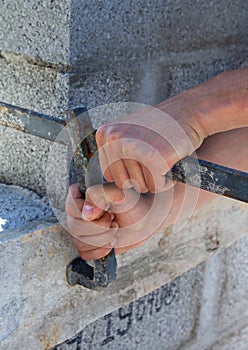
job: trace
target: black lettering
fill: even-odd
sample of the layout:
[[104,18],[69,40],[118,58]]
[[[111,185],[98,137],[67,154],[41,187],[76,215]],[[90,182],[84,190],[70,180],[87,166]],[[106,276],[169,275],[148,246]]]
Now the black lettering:
[[159,290],[158,288],[155,292],[154,290],[155,298],[155,311],[158,312],[160,311],[163,304],[162,301],[162,297],[161,299],[162,292],[161,287]]
[[151,317],[153,313],[154,297],[154,292],[153,292],[147,295],[147,303],[150,304],[149,313],[149,314]]
[[[76,347],[70,347],[70,349],[75,350],[81,350],[82,340],[82,332],[80,332],[72,338],[53,348],[50,350],[60,350],[64,349],[64,345],[76,345]],[[69,349],[68,346],[67,349]]]
[[141,321],[142,320],[144,315],[145,315],[146,307],[145,301],[144,299],[140,299],[136,301],[136,319],[137,321]]
[[101,346],[103,346],[107,344],[115,339],[113,335],[111,335],[112,331],[111,333],[112,327],[112,314],[109,314],[103,317],[105,318],[103,319],[107,320],[106,331],[106,338],[101,342]]
[[127,334],[132,324],[133,310],[133,303],[131,303],[126,307],[128,310],[129,311],[125,312],[125,308],[120,308],[119,311],[119,318],[120,320],[124,320],[127,319],[126,328],[122,330],[121,329],[117,329],[117,334],[121,336]]
[[164,286],[162,290],[161,298],[165,306],[166,305],[170,305],[173,301],[175,298],[177,294],[177,289],[175,283],[171,283],[171,284]]

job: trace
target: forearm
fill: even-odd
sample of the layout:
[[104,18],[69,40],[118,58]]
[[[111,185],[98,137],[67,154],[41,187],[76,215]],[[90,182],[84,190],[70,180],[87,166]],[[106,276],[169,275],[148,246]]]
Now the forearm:
[[[198,159],[202,159],[225,166],[248,172],[248,145],[247,141],[248,135],[248,127],[246,128],[242,128],[217,134],[207,138],[197,152]],[[165,227],[174,223],[184,200],[185,190],[185,185],[178,183],[174,187],[173,201],[170,212],[160,227]],[[198,199],[195,209],[196,211],[218,196],[208,191],[200,190]],[[161,198],[161,207],[164,200],[163,193],[159,194]],[[188,207],[192,209],[192,203],[187,203]],[[184,214],[187,216],[188,212]]]
[[210,80],[205,83],[199,85],[188,91],[192,96],[196,104],[198,114],[197,119],[206,131],[207,135],[212,135],[216,133],[248,126],[248,67],[245,68],[223,73]]

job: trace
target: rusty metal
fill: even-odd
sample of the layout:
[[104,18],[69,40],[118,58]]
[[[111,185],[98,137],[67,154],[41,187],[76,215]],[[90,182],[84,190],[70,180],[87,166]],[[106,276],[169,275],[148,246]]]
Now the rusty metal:
[[116,274],[117,266],[115,254],[113,248],[106,258],[94,260],[94,267],[89,264],[81,258],[77,258],[72,261],[67,267],[66,271],[67,279],[68,283],[73,286],[77,284],[81,285],[87,288],[95,290],[99,290],[103,287],[106,287],[112,282],[116,279]]
[[[84,196],[87,189],[86,177],[89,159],[97,152],[97,145],[95,139],[95,131],[92,126],[90,119],[87,112],[84,108],[78,107],[66,113],[67,127],[71,140],[74,158],[75,168],[82,195]],[[105,287],[110,283],[114,281],[116,277],[117,265],[114,249],[112,249],[110,253],[103,258],[88,263],[80,258],[73,260],[67,267],[67,279],[69,284],[72,285],[79,284],[87,288],[97,290],[101,287]],[[99,170],[99,175],[96,179],[96,183],[91,183],[91,185],[100,183],[102,177]]]
[[178,162],[166,176],[167,176],[171,179],[214,193],[248,203],[248,173],[226,167],[203,160],[190,157],[185,157],[184,159]]
[[[8,104],[0,102],[0,125],[10,127],[16,130],[20,131],[52,141],[55,141],[57,137],[62,130],[65,126],[66,122],[56,117],[51,116]],[[68,140],[59,140],[59,142],[66,144],[68,143]]]

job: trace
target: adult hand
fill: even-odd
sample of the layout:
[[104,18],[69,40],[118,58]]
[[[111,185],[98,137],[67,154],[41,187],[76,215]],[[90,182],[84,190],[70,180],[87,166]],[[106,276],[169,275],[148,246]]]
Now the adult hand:
[[170,181],[165,182],[164,174],[178,161],[191,153],[199,147],[207,136],[220,132],[242,127],[248,126],[248,67],[241,70],[223,73],[208,81],[184,92],[159,104],[155,108],[151,107],[103,126],[99,128],[96,135],[99,151],[102,170],[106,179],[110,182],[114,182],[120,188],[129,188],[133,186],[138,192],[159,192],[169,188],[174,184]]
[[[68,194],[66,206],[68,231],[72,234],[75,245],[83,259],[88,260],[100,258],[108,254],[113,246],[117,254],[122,253],[143,243],[158,229],[171,225],[178,219],[192,215],[195,209],[196,210],[218,195],[203,190],[199,190],[199,197],[196,203],[192,187],[177,183],[174,188],[154,195],[149,193],[140,195],[132,189],[124,191],[112,184],[101,186],[94,186],[88,189],[85,202],[77,184],[71,186]],[[243,128],[217,134],[208,138],[197,152],[199,157],[208,161],[234,168],[243,171],[248,171],[247,155],[248,151],[247,144],[248,128]],[[186,188],[189,193],[185,198]]]

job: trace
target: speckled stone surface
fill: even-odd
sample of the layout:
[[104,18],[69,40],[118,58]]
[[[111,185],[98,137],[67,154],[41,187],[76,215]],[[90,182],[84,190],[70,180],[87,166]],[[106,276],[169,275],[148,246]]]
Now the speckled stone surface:
[[27,226],[31,222],[43,219],[54,215],[48,203],[47,199],[41,197],[33,191],[23,188],[19,186],[11,185],[7,185],[0,183],[0,231],[17,228],[21,228]]

